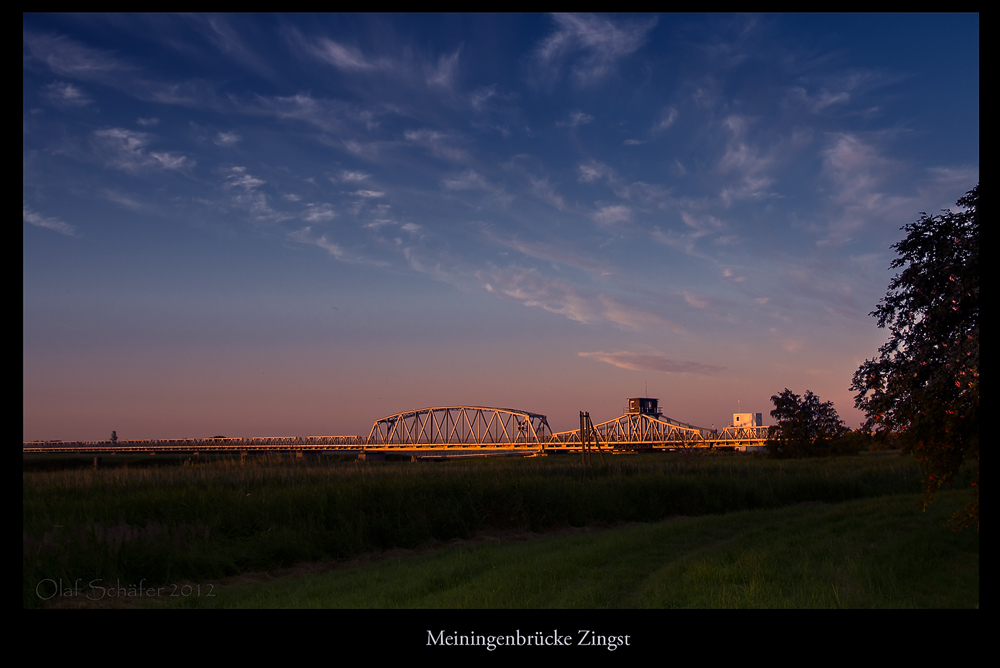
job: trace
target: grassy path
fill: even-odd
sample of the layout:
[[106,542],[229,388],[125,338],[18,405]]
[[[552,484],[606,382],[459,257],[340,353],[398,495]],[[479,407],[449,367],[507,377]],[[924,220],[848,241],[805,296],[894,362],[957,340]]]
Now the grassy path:
[[898,495],[828,504],[821,503],[693,518],[679,518],[585,534],[545,537],[511,544],[449,547],[405,557],[392,557],[353,567],[262,583],[223,585],[214,590],[214,596],[173,599],[176,604],[193,607],[336,608],[900,608],[979,607],[979,535],[973,531],[953,532],[947,525],[948,516],[964,502],[964,495],[944,492],[925,514],[916,509],[917,495]]

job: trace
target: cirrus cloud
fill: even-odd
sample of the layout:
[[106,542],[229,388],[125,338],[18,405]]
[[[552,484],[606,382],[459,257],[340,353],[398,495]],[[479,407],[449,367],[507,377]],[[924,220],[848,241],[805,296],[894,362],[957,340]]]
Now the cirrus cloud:
[[637,353],[622,351],[609,353],[600,351],[598,352],[578,352],[579,357],[592,358],[622,368],[632,370],[650,370],[668,373],[696,373],[709,375],[722,371],[724,367],[691,361],[680,361],[671,359],[661,354]]
[[74,227],[58,218],[44,216],[30,209],[27,205],[23,203],[23,221],[33,225],[61,233],[70,236],[78,236]]
[[616,22],[601,16],[574,14],[563,14],[552,16],[558,28],[540,44],[534,53],[535,63],[543,77],[550,80],[555,78],[567,62],[574,78],[579,86],[589,86],[598,83],[616,70],[621,61],[636,51],[645,43],[649,33],[657,23],[656,17],[646,22]]

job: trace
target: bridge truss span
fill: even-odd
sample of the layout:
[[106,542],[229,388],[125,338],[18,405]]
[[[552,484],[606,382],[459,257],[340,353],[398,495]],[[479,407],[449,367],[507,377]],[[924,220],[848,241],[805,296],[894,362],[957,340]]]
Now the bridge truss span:
[[[720,431],[692,425],[657,415],[637,413],[627,413],[619,417],[593,426],[600,444],[619,450],[703,447],[725,447],[742,449],[748,446],[762,446],[767,440],[769,427],[759,426],[730,426]],[[580,430],[554,433],[549,445],[574,449],[581,446]]]
[[762,445],[768,438],[770,426],[733,426],[731,425],[722,430],[719,434],[718,439],[722,441],[730,442],[737,444]]
[[604,442],[611,444],[650,444],[655,443],[702,444],[713,439],[714,431],[666,418],[642,414],[627,413],[617,418],[595,425],[595,428]]
[[455,406],[432,407],[399,413],[375,420],[366,445],[442,445],[473,446],[514,445],[537,446],[547,444],[552,434],[545,415],[514,409],[462,405]]
[[[593,426],[601,443],[616,448],[630,448],[652,446],[669,446],[708,445],[718,438],[713,430],[694,426],[671,419],[642,413],[627,413],[615,418]],[[555,433],[552,440],[556,443],[571,444],[580,444],[579,430]]]

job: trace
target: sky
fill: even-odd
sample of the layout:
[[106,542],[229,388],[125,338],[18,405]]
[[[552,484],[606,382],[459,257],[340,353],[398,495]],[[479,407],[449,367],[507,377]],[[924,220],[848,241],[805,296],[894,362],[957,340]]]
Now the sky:
[[849,388],[854,372],[887,338],[869,314],[885,294],[902,225],[950,207],[979,181],[979,17],[974,14],[913,15],[95,15],[23,14],[23,440],[186,437],[368,434],[374,420],[404,410],[447,405],[501,406],[545,414],[554,431],[573,429],[587,410],[596,424],[622,414],[627,397],[657,396],[665,416],[704,427],[728,425],[736,412],[770,412],[770,397],[787,388],[831,402],[850,428],[863,421]]

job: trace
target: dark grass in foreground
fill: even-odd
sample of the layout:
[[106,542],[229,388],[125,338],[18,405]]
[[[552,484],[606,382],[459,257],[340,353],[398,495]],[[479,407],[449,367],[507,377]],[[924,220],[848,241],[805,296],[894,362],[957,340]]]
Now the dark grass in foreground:
[[924,514],[917,509],[918,495],[901,495],[831,504],[804,505],[699,518],[682,518],[579,535],[547,537],[498,546],[454,547],[311,575],[216,588],[210,596],[168,598],[169,604],[187,607],[254,608],[773,608],[973,608],[979,605],[979,534],[973,531],[953,532],[947,525],[948,515],[964,502],[964,494],[948,491]]
[[921,475],[912,459],[897,456],[849,457],[815,460],[777,461],[747,456],[719,457],[650,455],[609,457],[609,465],[584,470],[578,458],[556,457],[522,460],[477,460],[430,464],[296,460],[285,457],[217,461],[189,466],[135,467],[23,472],[23,603],[27,608],[43,605],[36,592],[40,582],[102,581],[156,585],[188,580],[202,582],[253,571],[271,571],[300,563],[340,559],[393,548],[410,548],[494,530],[547,532],[561,527],[657,521],[677,515],[693,516],[789,506],[805,502],[837,503],[845,500],[919,492]]

